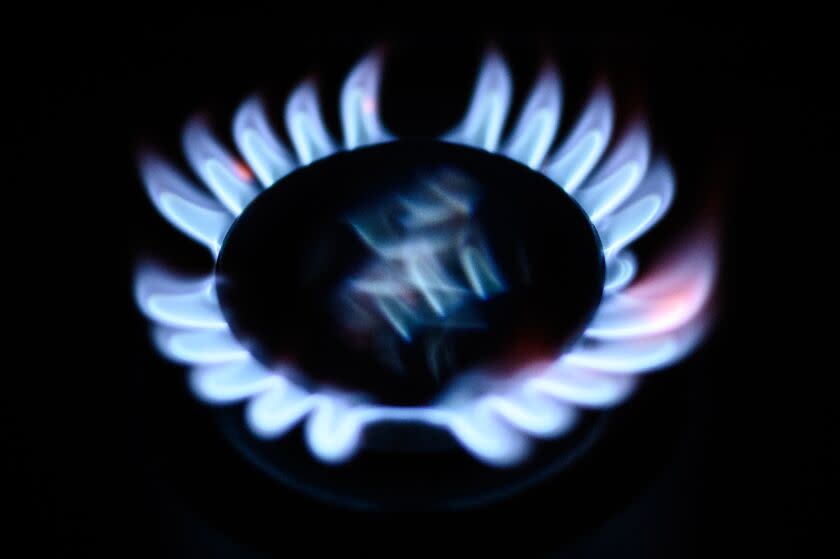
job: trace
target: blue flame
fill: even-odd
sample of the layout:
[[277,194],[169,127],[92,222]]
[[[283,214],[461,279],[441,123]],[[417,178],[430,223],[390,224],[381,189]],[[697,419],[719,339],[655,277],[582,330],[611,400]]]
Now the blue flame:
[[317,93],[313,84],[309,82],[304,82],[293,91],[287,103],[285,112],[288,132],[301,164],[306,165],[316,160],[327,156],[336,151],[336,147],[326,128],[321,116]]
[[287,174],[297,166],[295,159],[286,149],[277,138],[268,122],[263,105],[259,98],[253,97],[244,101],[237,111],[234,119],[233,136],[238,149],[263,186],[268,187]]
[[140,160],[141,174],[149,195],[158,210],[167,220],[184,233],[209,248],[214,255],[220,250],[223,239],[233,221],[233,217],[218,203],[201,192],[165,161],[154,155],[148,154],[142,156]]
[[244,167],[239,167],[231,154],[229,154],[213,136],[206,121],[199,118],[188,123],[184,131],[183,138],[184,151],[193,170],[216,197],[231,213],[237,215],[255,198],[259,191],[250,176],[250,170],[244,171]]
[[577,189],[595,166],[607,147],[612,132],[613,122],[613,106],[611,97],[605,87],[600,87],[595,93],[571,133],[554,155],[549,158],[543,169],[544,173],[571,194]]
[[493,151],[497,149],[510,105],[512,90],[510,72],[504,60],[498,52],[490,51],[483,62],[466,116],[456,129],[445,136],[447,140]]
[[632,194],[646,173],[649,159],[649,143],[647,131],[641,126],[637,126],[626,135],[614,150],[610,157],[583,189],[577,191],[572,194],[596,225],[604,216],[608,215],[628,197]]
[[[140,309],[156,325],[155,342],[163,355],[191,366],[190,384],[197,397],[213,405],[246,401],[246,421],[254,435],[277,438],[302,421],[310,452],[325,462],[344,462],[359,449],[365,427],[378,422],[423,422],[448,431],[472,455],[492,466],[514,465],[526,456],[533,438],[560,437],[574,426],[580,409],[614,407],[630,395],[643,373],[665,367],[687,354],[699,343],[710,321],[706,310],[716,275],[716,248],[706,239],[682,245],[679,254],[636,281],[638,262],[626,248],[664,216],[674,196],[674,175],[665,159],[651,160],[650,142],[644,123],[633,125],[599,166],[613,131],[613,102],[606,86],[598,87],[567,138],[549,155],[561,119],[562,91],[558,75],[550,65],[540,73],[509,138],[501,140],[512,97],[511,75],[501,54],[491,50],[483,61],[465,118],[443,139],[502,153],[544,173],[574,197],[589,216],[602,240],[607,267],[603,300],[579,343],[553,361],[526,363],[503,381],[485,371],[467,371],[443,391],[438,401],[425,407],[386,407],[368,396],[319,387],[309,390],[298,380],[306,374],[282,363],[268,369],[253,358],[244,341],[235,338],[224,319],[210,277],[186,280],[149,265],[139,268],[134,291]],[[340,105],[344,144],[340,149],[324,125],[314,84],[306,81],[291,93],[285,111],[286,128],[294,150],[287,149],[275,134],[258,99],[250,98],[237,109],[232,134],[244,163],[214,138],[205,120],[192,120],[184,131],[184,148],[190,165],[214,199],[156,154],[145,154],[139,159],[141,174],[152,203],[171,224],[217,254],[232,221],[260,191],[294,169],[335,152],[392,139],[378,117],[381,53],[373,52],[352,70],[341,91]],[[471,297],[485,298],[504,289],[504,282],[481,243],[460,246],[455,259],[441,261],[440,250],[452,250],[452,235],[407,235],[395,242],[393,231],[363,214],[350,221],[377,258],[351,282],[350,289],[371,296],[380,312],[403,337],[410,336],[412,321],[422,314],[402,296],[407,290],[421,293],[427,315],[445,314]],[[456,216],[470,213],[471,192],[455,188],[431,189],[401,197],[402,225],[407,230],[444,226]],[[456,281],[449,267],[459,265],[464,281]],[[402,266],[382,265],[397,259]]]
[[382,62],[381,54],[377,51],[367,56],[355,67],[346,80],[342,89],[340,102],[342,123],[346,149],[352,149],[364,145],[383,142],[391,138],[380,122],[378,111],[379,106],[378,99]]
[[542,162],[552,143],[559,125],[561,108],[562,94],[560,80],[554,68],[549,66],[542,71],[531,93],[509,138],[502,149],[502,153],[513,159],[520,161],[532,168],[538,168]]

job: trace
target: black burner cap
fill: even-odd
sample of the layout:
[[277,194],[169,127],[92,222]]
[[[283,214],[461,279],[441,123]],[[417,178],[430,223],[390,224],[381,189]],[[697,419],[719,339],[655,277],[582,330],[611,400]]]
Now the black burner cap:
[[471,370],[506,375],[528,360],[554,356],[578,336],[600,301],[605,266],[598,236],[584,212],[560,187],[541,174],[503,156],[468,147],[429,140],[402,140],[336,154],[294,171],[260,194],[235,221],[225,240],[217,264],[217,290],[223,311],[235,335],[266,365],[291,364],[311,382],[361,391],[391,405],[418,405],[432,401],[451,378]]

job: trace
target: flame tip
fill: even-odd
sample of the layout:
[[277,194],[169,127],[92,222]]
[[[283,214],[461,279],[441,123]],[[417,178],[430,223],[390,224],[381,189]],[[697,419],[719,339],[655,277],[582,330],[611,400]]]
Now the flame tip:
[[362,60],[370,60],[379,63],[383,62],[387,54],[390,49],[390,46],[383,43],[381,43],[370,48],[365,54],[362,58]]

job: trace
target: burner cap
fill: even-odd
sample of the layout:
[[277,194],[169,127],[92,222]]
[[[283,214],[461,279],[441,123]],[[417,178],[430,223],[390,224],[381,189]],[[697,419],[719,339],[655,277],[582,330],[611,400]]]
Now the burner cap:
[[578,336],[601,299],[604,265],[599,239],[587,216],[563,190],[541,174],[502,156],[463,146],[428,140],[402,140],[333,155],[292,172],[259,195],[236,220],[226,237],[217,262],[217,289],[222,308],[234,334],[266,365],[294,367],[308,381],[367,394],[388,405],[419,405],[431,402],[451,379],[465,373],[509,374],[526,361],[554,356]]

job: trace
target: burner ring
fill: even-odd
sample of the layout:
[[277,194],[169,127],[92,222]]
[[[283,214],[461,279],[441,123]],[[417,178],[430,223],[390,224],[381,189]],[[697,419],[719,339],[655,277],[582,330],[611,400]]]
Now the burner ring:
[[[330,298],[339,300],[322,324],[338,324],[368,345],[383,332],[383,318],[404,339],[423,338],[440,326],[441,316],[465,325],[477,317],[460,311],[471,308],[497,332],[509,324],[515,334],[498,342],[485,336],[477,343],[455,343],[455,359],[441,366],[409,367],[408,383],[393,382],[393,371],[348,379],[318,364],[333,357],[311,349],[296,357],[266,338],[261,326],[282,317],[282,304],[250,327],[248,314],[272,299],[271,287],[249,294],[236,274],[267,257],[242,265],[227,262],[247,253],[246,238],[264,240],[241,232],[271,220],[240,217],[274,205],[265,200],[303,195],[293,184],[345,161],[405,148],[409,141],[394,142],[377,113],[381,52],[365,57],[344,82],[339,103],[344,143],[336,143],[325,125],[313,82],[304,82],[290,94],[284,117],[293,152],[274,134],[261,101],[248,98],[235,114],[233,135],[239,154],[231,153],[202,119],[193,119],[184,130],[184,148],[189,164],[213,198],[158,155],[144,153],[139,165],[150,198],[167,221],[220,257],[216,274],[196,281],[175,277],[160,268],[142,267],[134,286],[139,307],[155,324],[155,345],[169,359],[190,365],[190,388],[204,402],[220,405],[245,402],[246,425],[252,435],[277,442],[293,432],[302,433],[306,448],[318,462],[351,464],[376,428],[415,424],[446,431],[467,453],[487,465],[518,467],[534,449],[572,435],[587,410],[615,407],[633,391],[642,373],[666,367],[694,348],[704,336],[709,317],[706,305],[714,286],[716,255],[708,234],[680,246],[680,254],[634,283],[638,263],[627,247],[657,223],[668,209],[674,193],[674,175],[665,159],[652,159],[648,132],[638,121],[613,143],[613,107],[607,88],[598,88],[565,139],[551,152],[559,124],[562,90],[558,74],[547,64],[540,73],[507,137],[502,139],[511,98],[510,72],[500,54],[492,51],[485,57],[465,119],[438,142],[416,143],[444,158],[469,152],[454,165],[486,188],[500,180],[467,167],[470,159],[530,183],[528,196],[510,198],[508,186],[492,189],[489,218],[463,230],[463,211],[442,210],[454,197],[455,207],[466,206],[457,194],[446,193],[447,204],[427,203],[432,192],[397,191],[413,208],[406,222],[386,220],[385,232],[399,222],[413,242],[418,229],[445,219],[448,239],[457,230],[457,258],[428,259],[439,238],[430,235],[408,251],[413,256],[399,273],[381,261],[394,259],[393,245],[381,243],[380,231],[357,213],[358,190],[341,191],[334,180],[305,192],[311,199],[277,208],[280,214],[314,206],[320,210],[292,214],[288,222],[300,226],[314,215],[345,216],[358,236],[335,245],[352,248],[332,254],[353,265],[335,266]],[[565,326],[537,319],[537,349],[507,343],[536,338],[521,334],[530,324],[492,310],[512,294],[523,293],[504,242],[518,237],[499,234],[505,211],[515,217],[517,235],[553,226],[564,216],[583,225],[571,234],[585,254],[600,250],[595,267],[584,263],[581,273],[597,275],[588,289],[604,292],[599,305],[587,290],[558,289],[534,300],[554,302],[555,306],[527,305],[530,317],[569,318]],[[299,231],[287,231],[278,246],[312,248],[311,236],[300,242]],[[323,203],[343,200],[342,193],[354,199],[337,212],[323,212]],[[244,314],[235,299],[236,293],[259,296]],[[347,310],[351,303],[373,318],[357,322]],[[533,220],[515,206],[531,199]],[[399,354],[396,363],[422,363],[419,359]],[[285,284],[282,301],[297,303]],[[337,357],[352,361],[354,355],[343,348]],[[378,165],[368,165],[366,176],[375,178]],[[564,236],[555,230],[544,237],[556,241]],[[558,299],[570,304],[568,308],[556,309]],[[522,245],[532,248],[544,244],[533,240]],[[276,234],[287,224],[266,228]],[[549,208],[560,212],[544,219]],[[547,256],[529,262],[552,262]],[[377,372],[375,365],[357,371]],[[509,209],[497,201],[512,200]],[[545,277],[562,281],[556,272]]]

